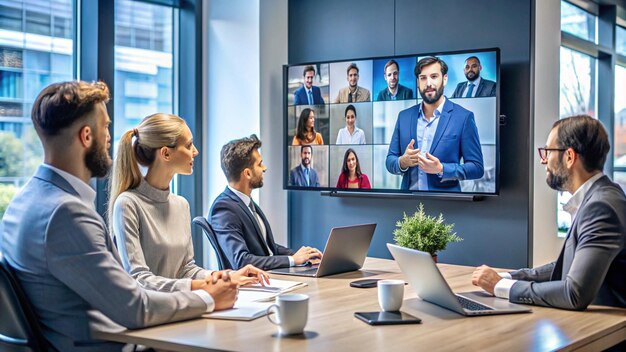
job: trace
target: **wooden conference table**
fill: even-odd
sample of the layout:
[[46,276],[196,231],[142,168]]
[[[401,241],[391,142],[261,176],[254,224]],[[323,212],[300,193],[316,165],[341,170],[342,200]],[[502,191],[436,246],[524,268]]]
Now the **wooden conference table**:
[[[376,288],[361,289],[349,287],[349,281],[361,278],[403,278],[394,260],[367,258],[363,271],[342,274],[318,279],[273,275],[277,278],[307,282],[308,286],[295,292],[310,295],[308,322],[303,335],[292,337],[278,337],[274,326],[264,316],[250,322],[209,319],[198,319],[119,333],[96,333],[96,338],[127,343],[141,344],[159,349],[178,351],[205,351],[214,350],[259,351],[278,350],[301,351],[393,351],[397,350],[428,351],[488,350],[501,351],[541,351],[556,350],[599,351],[626,339],[626,310],[600,306],[590,306],[585,313],[538,307],[533,307],[532,313],[467,318],[419,299],[407,284],[402,310],[423,319],[420,325],[369,326],[352,315],[357,311],[379,311]],[[453,290],[457,292],[473,291],[478,289],[471,285],[470,279],[473,267],[439,264],[440,269]]]

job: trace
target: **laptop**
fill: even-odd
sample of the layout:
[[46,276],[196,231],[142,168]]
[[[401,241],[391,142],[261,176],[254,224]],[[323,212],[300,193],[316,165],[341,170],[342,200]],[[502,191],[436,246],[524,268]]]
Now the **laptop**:
[[323,256],[319,264],[275,269],[268,271],[275,274],[314,277],[320,277],[335,274],[359,270],[362,266],[365,260],[376,226],[376,224],[364,224],[342,227],[338,227],[332,228],[323,253]]
[[460,294],[455,294],[448,285],[429,253],[414,250],[387,243],[387,247],[398,264],[402,272],[411,286],[422,300],[429,302],[466,316],[474,316],[531,312],[531,308],[511,303],[507,300],[495,297],[483,292],[471,292]]

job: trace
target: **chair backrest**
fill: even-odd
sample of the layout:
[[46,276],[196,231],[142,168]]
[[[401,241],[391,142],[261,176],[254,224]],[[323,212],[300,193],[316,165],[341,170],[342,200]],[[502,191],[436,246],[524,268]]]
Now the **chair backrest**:
[[8,263],[0,255],[0,351],[47,351],[48,347],[34,312],[17,278]]
[[229,261],[223,252],[219,244],[215,233],[212,227],[206,218],[202,216],[196,216],[192,221],[192,223],[198,225],[203,231],[205,235],[211,244],[216,253],[219,267],[219,270],[232,269]]

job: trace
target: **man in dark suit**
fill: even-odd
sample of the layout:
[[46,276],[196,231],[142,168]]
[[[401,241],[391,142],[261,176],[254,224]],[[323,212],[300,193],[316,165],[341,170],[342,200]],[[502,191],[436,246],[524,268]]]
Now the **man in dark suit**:
[[377,101],[387,101],[402,100],[413,99],[413,90],[400,84],[399,83],[399,65],[395,60],[391,59],[385,64],[384,71],[384,78],[387,83],[387,87],[380,91],[377,98]]
[[312,145],[301,145],[301,164],[290,170],[289,180],[288,184],[293,186],[310,187],[320,187],[318,175],[315,169],[311,166],[312,152]]
[[386,169],[393,174],[402,175],[401,189],[408,190],[453,191],[457,192],[461,190],[459,180],[480,179],[484,172],[482,151],[473,113],[446,99],[443,93],[448,78],[446,62],[436,57],[427,57],[420,60],[415,67],[415,72],[418,82],[419,93],[423,99],[422,103],[400,112],[393,133],[386,160]]
[[320,87],[313,86],[313,79],[316,73],[315,66],[309,65],[304,67],[303,74],[303,78],[304,80],[303,85],[294,92],[294,105],[322,105],[325,103],[321,95]]
[[492,97],[496,95],[496,82],[482,78],[480,75],[482,68],[480,61],[477,56],[472,56],[465,60],[464,73],[468,81],[460,82],[457,86],[451,98],[489,97]]
[[302,246],[297,252],[275,243],[270,225],[262,210],[251,198],[252,190],[263,186],[263,176],[267,169],[263,162],[259,149],[262,143],[254,134],[248,138],[234,140],[224,145],[221,151],[221,167],[228,181],[228,186],[215,200],[209,212],[209,219],[216,233],[218,242],[233,268],[239,268],[249,264],[266,270],[303,264],[309,261],[314,262],[323,256],[318,249]]
[[556,261],[540,267],[498,274],[492,269],[484,265],[476,269],[472,277],[472,282],[490,293],[513,302],[584,311],[590,303],[626,308],[626,281],[624,277],[626,270],[626,198],[622,189],[602,173],[607,154],[610,149],[607,132],[599,121],[586,115],[579,115],[557,121],[549,134],[545,148],[539,148],[541,163],[546,166],[548,186],[558,191],[567,191],[573,195],[564,207],[573,219],[562,250]]
[[121,350],[121,344],[92,339],[92,331],[118,331],[126,327],[132,329],[197,317],[208,311],[233,307],[236,297],[236,287],[232,281],[209,282],[198,290],[166,293],[147,290],[139,285],[125,270],[106,225],[93,206],[97,194],[89,185],[91,177],[105,177],[111,165],[109,125],[110,121],[105,104],[109,98],[109,90],[103,82],[91,83],[75,81],[51,84],[42,91],[33,104],[32,122],[43,145],[45,157],[35,174],[11,202],[3,218],[1,249],[8,264],[13,268],[20,283],[37,316],[50,349],[57,351],[100,351]]

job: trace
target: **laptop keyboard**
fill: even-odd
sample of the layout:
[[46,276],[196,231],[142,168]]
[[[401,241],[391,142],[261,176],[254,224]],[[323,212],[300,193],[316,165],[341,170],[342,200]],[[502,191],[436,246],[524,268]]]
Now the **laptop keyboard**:
[[493,309],[489,307],[475,302],[465,298],[461,296],[456,295],[458,301],[461,305],[465,309],[473,311],[491,310]]

